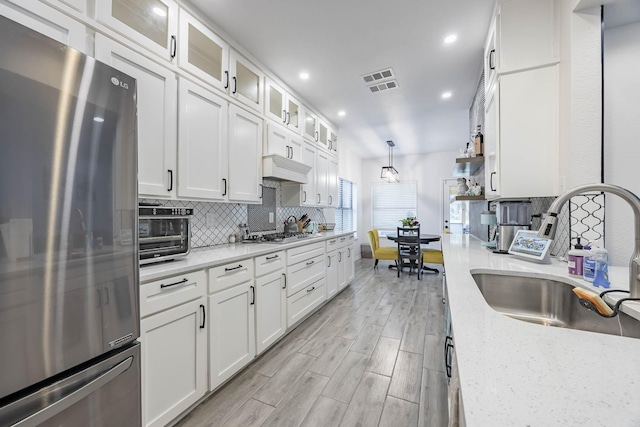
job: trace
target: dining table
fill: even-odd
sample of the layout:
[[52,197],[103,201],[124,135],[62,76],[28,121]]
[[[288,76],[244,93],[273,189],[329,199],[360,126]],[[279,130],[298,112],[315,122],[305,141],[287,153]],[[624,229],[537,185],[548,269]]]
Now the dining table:
[[[428,245],[429,243],[436,242],[441,240],[441,236],[432,234],[424,234],[420,233],[420,244]],[[386,235],[387,239],[391,240],[395,242],[398,236],[397,233],[388,233]],[[430,271],[437,273],[439,273],[438,269],[428,267],[423,265],[422,268],[423,270]],[[390,265],[389,268],[397,268],[396,265]],[[409,264],[405,265],[411,267]]]

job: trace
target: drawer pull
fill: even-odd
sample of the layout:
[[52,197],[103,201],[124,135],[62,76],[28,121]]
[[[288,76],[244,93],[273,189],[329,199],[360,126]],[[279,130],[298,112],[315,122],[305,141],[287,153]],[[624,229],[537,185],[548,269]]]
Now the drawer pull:
[[309,266],[313,264],[314,264],[315,261],[313,260],[310,261],[305,264],[308,266]]
[[329,241],[330,244],[333,244],[337,241],[334,239]]
[[279,258],[279,255],[276,254],[276,255],[270,257],[266,257],[266,260],[271,260]]
[[243,267],[240,263],[238,266],[230,268],[225,268],[225,272],[231,271],[239,269]]
[[282,273],[282,275],[284,279],[284,287],[283,285],[282,289],[286,289],[287,285],[287,277],[285,273]]
[[315,290],[315,286],[313,287],[312,287],[309,289],[307,289],[307,292],[313,292],[311,291]]
[[250,303],[250,305],[254,305],[255,303],[255,288],[254,286],[250,286],[250,288],[252,295],[252,299]]
[[161,284],[160,287],[162,289],[179,285],[189,282],[188,281],[187,277],[182,280],[174,283],[168,284]]
[[200,306],[202,313],[202,322],[200,326],[200,329],[204,329],[206,324],[205,322],[206,320],[206,315],[205,306],[202,304],[200,304]]

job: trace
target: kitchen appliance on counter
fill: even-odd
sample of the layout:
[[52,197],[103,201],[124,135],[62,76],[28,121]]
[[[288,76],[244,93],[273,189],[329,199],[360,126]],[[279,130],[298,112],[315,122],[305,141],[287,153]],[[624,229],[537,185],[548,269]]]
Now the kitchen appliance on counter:
[[186,256],[191,251],[191,233],[190,220],[194,212],[192,208],[180,207],[146,206],[140,206],[138,226],[140,265],[163,261],[167,261]]
[[500,201],[496,202],[496,220],[497,224],[496,245],[495,252],[506,254],[518,230],[530,230],[531,226],[531,202],[527,200],[521,200],[519,201]]
[[141,426],[140,347],[136,340],[140,333],[137,217],[136,82],[133,78],[10,20],[0,15],[0,38],[12,41],[3,46],[0,60],[0,128],[2,153],[0,160],[0,221],[3,236],[0,246],[0,425],[77,427],[84,426]]

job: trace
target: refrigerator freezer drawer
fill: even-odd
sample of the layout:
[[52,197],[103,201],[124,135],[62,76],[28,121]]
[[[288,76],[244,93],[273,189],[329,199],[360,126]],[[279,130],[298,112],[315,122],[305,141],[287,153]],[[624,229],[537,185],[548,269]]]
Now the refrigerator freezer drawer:
[[72,427],[141,426],[140,369],[140,343],[134,343],[129,347],[78,371],[71,372],[69,375],[43,387],[24,397],[0,408],[0,425],[11,425],[15,427],[46,425]]

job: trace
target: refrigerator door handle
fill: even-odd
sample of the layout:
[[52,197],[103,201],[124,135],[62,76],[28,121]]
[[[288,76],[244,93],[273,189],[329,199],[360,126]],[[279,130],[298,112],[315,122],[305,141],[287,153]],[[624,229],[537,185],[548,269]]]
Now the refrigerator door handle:
[[[30,427],[39,425],[47,420],[60,413],[91,394],[111,381],[130,368],[133,362],[133,355],[129,357],[102,374],[90,382],[75,391],[28,417],[14,424],[12,427]],[[63,383],[59,388],[65,387]]]

